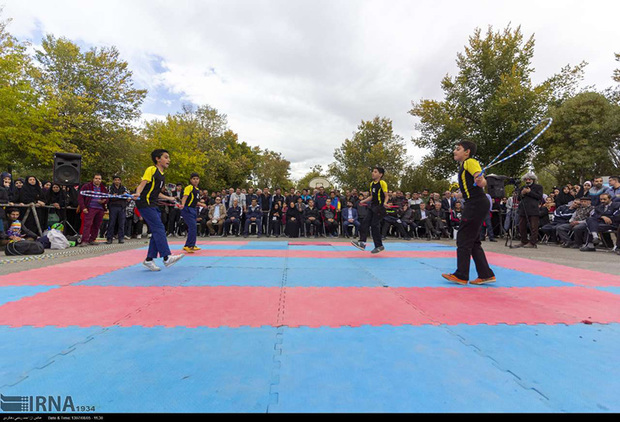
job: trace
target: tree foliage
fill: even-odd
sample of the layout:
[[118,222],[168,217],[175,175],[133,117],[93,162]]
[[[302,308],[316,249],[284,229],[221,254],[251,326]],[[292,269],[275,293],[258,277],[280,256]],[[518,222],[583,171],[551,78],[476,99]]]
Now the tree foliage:
[[[411,115],[420,119],[416,127],[422,135],[412,140],[416,145],[432,150],[427,158],[432,165],[432,171],[437,178],[453,176],[456,168],[451,154],[455,143],[464,139],[473,140],[478,146],[478,158],[482,164],[489,163],[510,142],[544,116],[549,103],[569,95],[585,64],[572,68],[568,65],[558,74],[539,85],[534,85],[531,80],[533,70],[531,62],[534,52],[534,37],[525,39],[519,27],[513,30],[510,26],[502,31],[495,32],[491,26],[485,34],[478,28],[463,51],[457,55],[458,74],[453,77],[446,75],[440,83],[445,96],[442,101],[426,99],[412,104]],[[530,158],[529,154],[520,154],[496,167],[493,171],[500,174],[518,175],[527,167]]]
[[557,167],[556,177],[558,182],[562,184],[579,181],[581,183],[595,176],[618,174],[620,167],[620,106],[612,102],[601,93],[593,92],[583,92],[552,108],[550,113],[554,120],[553,124],[538,143],[540,147],[534,162],[537,168],[543,168],[552,165]]
[[384,178],[389,186],[398,186],[406,161],[406,150],[404,141],[402,137],[394,133],[391,119],[376,116],[373,120],[361,122],[351,139],[346,139],[340,147],[335,150],[334,155],[335,162],[329,165],[329,175],[335,179],[341,188],[350,189],[362,189],[368,186],[373,166],[382,166],[386,172]]

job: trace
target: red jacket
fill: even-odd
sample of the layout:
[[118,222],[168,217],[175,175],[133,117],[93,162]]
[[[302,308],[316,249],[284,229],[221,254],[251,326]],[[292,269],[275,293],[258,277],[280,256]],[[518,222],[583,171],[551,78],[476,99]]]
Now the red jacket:
[[[90,204],[92,200],[98,199],[88,196],[78,194],[78,202],[80,210],[82,210],[86,208],[90,208]],[[94,191],[94,185],[91,181],[81,186],[80,191]],[[102,183],[100,186],[101,193],[108,193],[107,189]],[[106,205],[108,201],[106,198],[102,206],[105,211]]]

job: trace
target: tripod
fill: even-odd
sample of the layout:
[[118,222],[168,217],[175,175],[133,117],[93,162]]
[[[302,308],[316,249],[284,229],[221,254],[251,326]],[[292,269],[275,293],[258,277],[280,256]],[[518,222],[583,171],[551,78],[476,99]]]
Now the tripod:
[[78,235],[78,233],[74,228],[69,222],[67,219],[67,214],[68,204],[71,200],[70,193],[69,189],[73,188],[69,185],[63,185],[61,186],[65,188],[64,192],[65,198],[63,209],[64,213],[63,214],[63,218],[60,222],[63,226],[65,228],[64,233],[66,236],[67,232],[66,227],[70,228],[72,231],[73,235]]
[[512,201],[510,213],[510,228],[507,232],[507,235],[505,245],[507,247],[513,248],[512,243],[513,239],[516,237],[516,233],[517,229],[516,224],[518,213],[519,199],[518,201],[519,193],[519,185],[515,183],[513,192],[512,197]]

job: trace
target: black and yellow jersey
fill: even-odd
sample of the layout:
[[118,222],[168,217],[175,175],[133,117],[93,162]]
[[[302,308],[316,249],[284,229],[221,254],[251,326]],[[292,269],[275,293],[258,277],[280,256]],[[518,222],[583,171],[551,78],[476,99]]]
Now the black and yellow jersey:
[[372,206],[383,205],[386,200],[388,189],[387,184],[383,179],[378,182],[371,182],[370,187],[370,192],[372,199],[371,204]]
[[165,184],[165,178],[163,173],[155,166],[152,166],[147,168],[141,180],[147,181],[147,183],[142,191],[140,197],[136,202],[136,207],[153,207],[157,206],[158,197]]
[[185,207],[196,207],[198,203],[200,195],[200,190],[192,185],[188,185],[184,190],[183,196],[187,196],[186,202],[185,203]]
[[477,197],[484,196],[484,190],[480,187],[475,185],[474,174],[483,172],[482,171],[481,167],[477,160],[468,157],[461,165],[459,169],[458,180],[460,189],[465,200]]

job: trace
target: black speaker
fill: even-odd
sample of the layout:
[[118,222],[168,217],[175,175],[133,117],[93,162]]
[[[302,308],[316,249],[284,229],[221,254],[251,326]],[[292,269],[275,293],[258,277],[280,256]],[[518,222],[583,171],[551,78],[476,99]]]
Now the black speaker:
[[506,197],[505,191],[504,180],[508,178],[506,176],[486,175],[487,185],[487,190],[489,194],[493,199]]
[[74,185],[80,183],[81,163],[82,156],[78,154],[66,153],[55,153],[54,159],[53,182],[62,185]]

